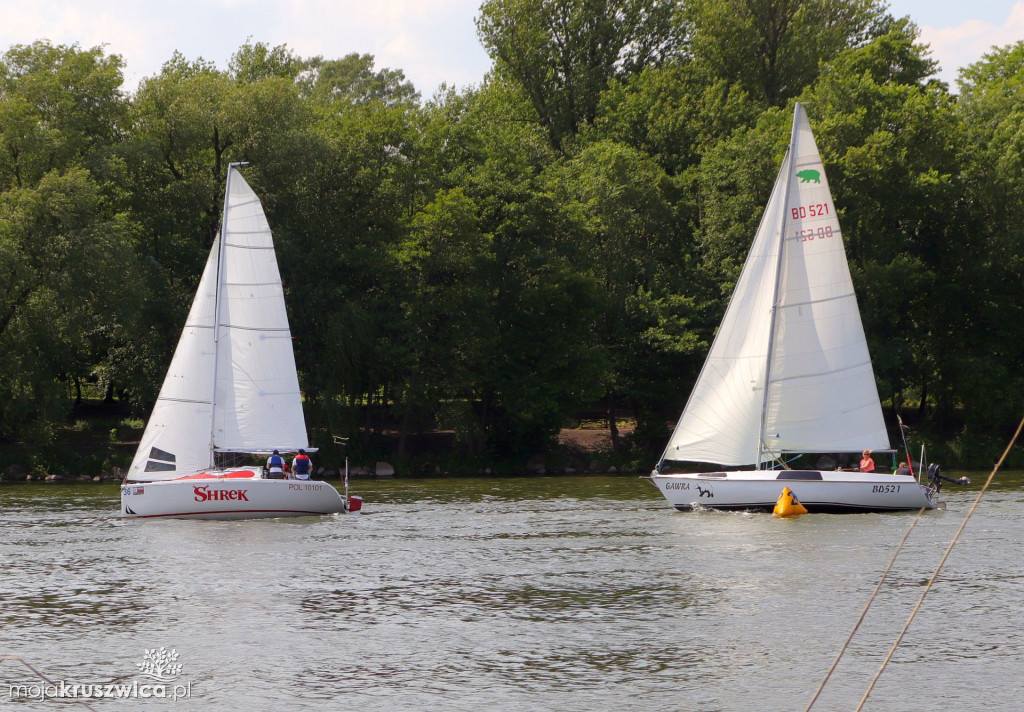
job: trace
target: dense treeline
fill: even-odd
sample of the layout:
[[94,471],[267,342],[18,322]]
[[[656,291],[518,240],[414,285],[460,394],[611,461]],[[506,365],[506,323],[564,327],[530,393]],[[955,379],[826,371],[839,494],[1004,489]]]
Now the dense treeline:
[[[246,176],[263,198],[275,233],[314,439],[346,434],[366,450],[385,423],[400,432],[397,457],[404,455],[406,435],[434,427],[455,430],[458,457],[478,461],[519,457],[544,448],[569,417],[584,410],[605,414],[618,447],[640,454],[661,446],[696,377],[762,211],[789,134],[792,101],[806,101],[835,194],[884,404],[929,424],[961,464],[987,464],[1023,411],[1024,326],[1024,43],[996,50],[961,73],[957,95],[941,81],[910,20],[892,18],[880,0],[485,0],[477,18],[479,37],[495,64],[480,86],[422,97],[398,69],[377,69],[371,55],[301,58],[288,49],[250,42],[236,52],[226,70],[177,54],[129,95],[121,92],[123,61],[105,50],[39,43],[8,48],[0,63],[0,439],[26,441],[45,454],[85,394],[122,403],[143,419],[155,398],[217,228],[226,167],[230,161],[250,161]],[[617,438],[616,418],[628,410],[638,425],[630,439]]]

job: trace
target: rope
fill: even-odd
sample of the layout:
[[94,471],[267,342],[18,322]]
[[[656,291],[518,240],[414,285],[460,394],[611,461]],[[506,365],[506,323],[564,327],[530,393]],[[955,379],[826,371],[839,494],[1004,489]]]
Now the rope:
[[861,613],[835,659],[815,693],[805,709],[806,712],[811,710],[839,664],[843,656],[867,615],[868,611],[878,594],[909,536],[925,511],[922,507],[917,513],[895,551],[888,565],[881,575],[871,595],[863,608]]
[[875,685],[894,653],[923,603],[926,596],[948,557],[997,472],[1017,440],[1024,426],[1024,419],[1022,419],[1013,437],[989,475],[943,555],[932,576],[926,585],[899,635],[894,642],[889,652],[873,678],[856,709],[859,712],[863,707]]
[[[1024,419],[1022,419],[1013,437],[991,472],[943,555],[896,640],[869,685],[856,709],[859,712],[863,707],[876,683],[897,649],[949,555],[1002,464],[1015,444],[1024,426]],[[897,548],[893,556],[864,607],[858,619],[820,685],[805,709],[805,712],[810,712],[838,665],[854,636],[865,618],[868,611],[909,536],[926,509],[922,508],[918,512]]]
[[[42,680],[51,685],[55,685],[56,683],[38,670],[32,665],[17,655],[11,654],[0,655],[0,664],[9,660],[19,662]],[[84,706],[84,707],[92,712],[97,712],[94,708],[82,700],[75,699],[73,701]]]

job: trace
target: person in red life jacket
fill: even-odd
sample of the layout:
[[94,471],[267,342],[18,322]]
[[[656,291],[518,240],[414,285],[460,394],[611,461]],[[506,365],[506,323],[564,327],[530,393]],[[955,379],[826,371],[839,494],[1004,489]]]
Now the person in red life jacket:
[[284,474],[285,460],[280,455],[278,450],[274,449],[272,454],[268,459],[266,465],[267,472],[266,477],[272,479],[284,479]]
[[875,463],[871,456],[871,451],[868,450],[863,451],[859,469],[863,472],[873,472],[875,469]]
[[293,479],[308,480],[312,469],[312,464],[310,459],[305,453],[304,449],[300,448],[297,453],[292,462],[292,473]]

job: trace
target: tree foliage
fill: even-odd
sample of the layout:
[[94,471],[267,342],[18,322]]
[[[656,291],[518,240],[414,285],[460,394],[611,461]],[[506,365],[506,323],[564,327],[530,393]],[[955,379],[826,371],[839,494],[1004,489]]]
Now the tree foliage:
[[0,132],[0,250],[4,288],[0,300],[0,393],[0,435],[33,435],[44,447],[76,398],[80,398],[82,382],[112,369],[117,348],[132,337],[139,300],[139,265],[135,251],[136,227],[120,202],[118,186],[107,183],[121,174],[113,153],[125,127],[125,109],[120,92],[120,58],[104,56],[98,48],[89,50],[39,43],[11,48],[0,61],[0,113],[4,118]]
[[[45,448],[85,393],[106,396],[145,418],[159,386],[218,226],[227,164],[238,161],[263,201],[275,233],[313,441],[341,434],[365,453],[379,452],[384,431],[399,432],[398,456],[410,455],[409,436],[431,428],[453,432],[459,456],[477,462],[522,458],[550,446],[560,427],[578,413],[601,413],[625,460],[652,458],[686,399],[727,302],[784,152],[794,100],[806,101],[834,194],[884,405],[933,423],[961,463],[972,462],[967,442],[994,444],[1021,411],[1024,283],[1024,44],[998,48],[961,72],[959,98],[933,76],[936,68],[909,20],[892,18],[876,0],[489,0],[479,8],[478,33],[495,66],[482,85],[459,91],[445,87],[426,102],[400,69],[378,68],[370,54],[303,58],[287,47],[246,41],[224,69],[177,53],[130,96],[120,92],[122,59],[105,51],[40,42],[12,47],[0,57],[0,346],[0,438],[21,438]],[[638,421],[634,437],[617,439],[617,417],[629,411]]]
[[629,77],[649,65],[659,63],[677,51],[677,39],[673,22],[675,3],[661,0],[489,0],[483,3],[477,25],[481,41],[500,71],[506,71],[518,82],[531,104],[537,118],[547,132],[551,146],[558,150],[586,124],[595,119],[601,93],[613,77]]
[[821,64],[829,61],[845,50],[866,44],[888,21],[884,14],[885,4],[875,0],[690,0],[684,6],[684,16],[694,60],[705,66],[710,74],[741,85],[751,96],[769,106],[780,105],[795,97],[816,79]]

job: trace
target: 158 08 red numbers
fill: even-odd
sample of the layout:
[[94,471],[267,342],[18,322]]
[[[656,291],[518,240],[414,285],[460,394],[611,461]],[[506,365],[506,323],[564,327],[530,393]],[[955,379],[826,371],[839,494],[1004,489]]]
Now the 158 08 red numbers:
[[818,217],[830,214],[829,208],[829,204],[814,204],[807,206],[801,206],[792,208],[792,218],[795,220],[810,217]]
[[797,230],[795,233],[795,237],[800,239],[803,243],[817,238],[820,239],[825,239],[833,237],[833,230],[832,226],[825,226],[823,227]]

